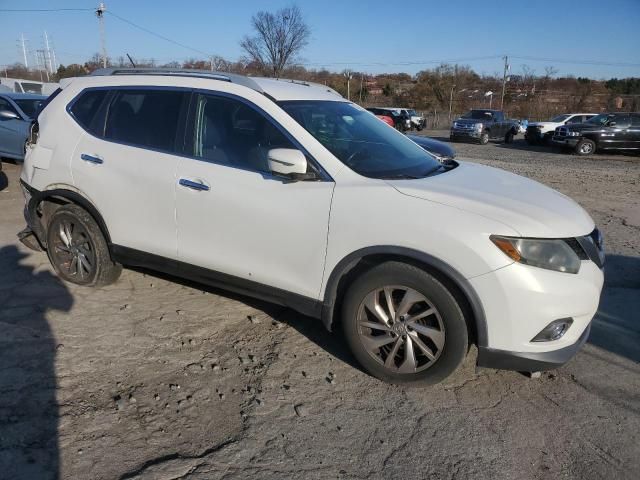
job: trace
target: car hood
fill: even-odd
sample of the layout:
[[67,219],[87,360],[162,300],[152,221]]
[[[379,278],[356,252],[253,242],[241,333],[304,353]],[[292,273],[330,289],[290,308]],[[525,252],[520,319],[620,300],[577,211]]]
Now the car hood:
[[489,119],[485,120],[481,119],[467,119],[459,118],[455,120],[455,123],[462,125],[471,125],[481,123],[488,123]]
[[535,181],[499,169],[468,162],[461,162],[457,168],[439,175],[416,180],[389,180],[388,183],[401,193],[410,196],[443,204],[492,219],[508,226],[524,237],[559,238],[577,237],[590,233],[594,227],[594,222],[585,210],[568,197]]
[[413,141],[425,150],[438,156],[448,158],[455,158],[456,153],[454,149],[447,143],[430,138],[422,136],[414,135],[407,135],[408,138]]
[[568,125],[565,127],[569,130],[574,131],[595,130],[600,130],[602,127],[592,123],[573,123],[575,124]]
[[561,123],[555,122],[546,121],[542,121],[540,122],[531,122],[527,125],[530,126],[535,126],[548,127],[552,127],[561,125]]

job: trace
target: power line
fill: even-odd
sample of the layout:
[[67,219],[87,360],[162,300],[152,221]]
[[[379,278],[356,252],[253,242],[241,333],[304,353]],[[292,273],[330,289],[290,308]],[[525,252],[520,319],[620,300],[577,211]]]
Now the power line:
[[32,13],[39,12],[55,12],[78,11],[94,11],[94,9],[88,8],[57,8],[55,9],[0,9],[0,12],[11,13],[25,13],[34,12]]
[[511,55],[511,57],[523,60],[546,62],[564,64],[592,65],[597,66],[606,66],[629,67],[640,67],[640,63],[618,62],[612,62],[593,60],[576,60],[568,59],[546,58],[527,56],[523,56]]
[[140,30],[163,40],[186,49],[211,57],[211,54],[198,49],[187,45],[169,38],[163,35],[148,29],[137,24],[111,11],[104,12],[116,18],[121,21],[130,25]]

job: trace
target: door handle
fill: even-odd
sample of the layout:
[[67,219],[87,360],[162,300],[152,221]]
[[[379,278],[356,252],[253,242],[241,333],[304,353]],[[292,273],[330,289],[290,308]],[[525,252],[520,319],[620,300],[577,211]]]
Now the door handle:
[[102,164],[104,163],[103,159],[98,157],[83,153],[82,155],[81,153],[81,159],[90,163],[97,164]]
[[190,189],[200,191],[209,191],[210,187],[204,183],[192,181],[184,178],[179,179],[179,185],[183,186]]

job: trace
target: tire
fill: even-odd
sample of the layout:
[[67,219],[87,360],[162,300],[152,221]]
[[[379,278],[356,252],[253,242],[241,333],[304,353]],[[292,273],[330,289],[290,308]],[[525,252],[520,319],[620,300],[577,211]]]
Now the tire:
[[479,142],[482,145],[487,145],[489,142],[489,133],[487,132],[483,132],[480,137]]
[[512,143],[514,139],[514,135],[513,131],[509,131],[505,136],[504,143],[506,144],[510,144]]
[[99,227],[91,215],[78,205],[68,204],[59,208],[52,214],[47,227],[47,253],[50,261],[56,273],[65,281],[79,285],[96,287],[108,285],[115,282],[121,274],[122,267],[111,259],[107,243]]
[[[398,262],[386,262],[373,268],[354,281],[345,294],[342,311],[342,327],[347,342],[354,356],[367,372],[378,379],[391,383],[406,383],[427,385],[439,382],[456,370],[465,357],[468,347],[468,330],[463,312],[454,296],[441,281],[427,272],[411,265]],[[407,294],[411,300],[406,315],[400,316],[400,307]],[[389,295],[397,318],[391,320],[387,300]],[[414,321],[409,318],[418,316]],[[389,326],[384,321],[385,317]]]
[[595,142],[589,139],[581,139],[575,147],[575,153],[582,156],[590,155],[596,152],[597,147]]

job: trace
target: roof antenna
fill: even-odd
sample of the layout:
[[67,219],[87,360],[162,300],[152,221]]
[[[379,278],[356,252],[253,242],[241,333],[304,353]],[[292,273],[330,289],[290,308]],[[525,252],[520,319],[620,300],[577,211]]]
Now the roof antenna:
[[135,69],[136,67],[136,66],[130,55],[127,52],[126,54],[131,64]]

